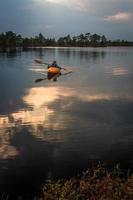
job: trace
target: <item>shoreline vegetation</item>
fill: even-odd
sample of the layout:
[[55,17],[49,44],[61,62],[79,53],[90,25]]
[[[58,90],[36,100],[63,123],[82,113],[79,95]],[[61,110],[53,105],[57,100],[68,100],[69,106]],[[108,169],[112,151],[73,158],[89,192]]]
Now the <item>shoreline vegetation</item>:
[[38,35],[34,37],[22,37],[19,33],[18,35],[15,33],[11,31],[7,31],[9,32],[1,32],[0,35],[0,47],[1,51],[7,50],[5,49],[8,48],[12,48],[21,47],[25,48],[32,47],[56,47],[101,47],[120,46],[133,46],[133,41],[119,40],[120,39],[112,41],[107,39],[105,35],[101,35],[94,33],[96,34],[87,33],[74,36],[72,36],[68,35],[63,37],[59,37],[58,39],[52,38],[47,38],[41,33]]
[[[103,164],[100,163],[95,166],[93,166],[75,177],[72,177],[68,179],[61,179],[54,181],[56,180],[49,179],[45,181],[39,191],[41,191],[36,196],[32,196],[32,194],[26,194],[24,193],[18,196],[17,194],[15,197],[15,199],[22,200],[27,200],[31,199],[36,200],[132,200],[133,198],[133,175],[131,171],[129,169],[126,173],[120,169],[119,164],[115,167],[111,169],[109,169]],[[8,193],[7,197],[5,194],[2,198],[2,200],[8,200],[13,199]]]
[[130,171],[127,172],[126,177],[125,175],[119,167],[119,165],[112,169],[112,171],[108,171],[106,167],[105,168],[103,164],[98,164],[97,166],[91,169],[89,169],[76,177],[73,177],[68,180],[64,180],[54,181],[48,180],[43,187],[43,194],[41,198],[39,200],[69,200],[120,200],[132,200],[133,198],[133,174],[130,174]]

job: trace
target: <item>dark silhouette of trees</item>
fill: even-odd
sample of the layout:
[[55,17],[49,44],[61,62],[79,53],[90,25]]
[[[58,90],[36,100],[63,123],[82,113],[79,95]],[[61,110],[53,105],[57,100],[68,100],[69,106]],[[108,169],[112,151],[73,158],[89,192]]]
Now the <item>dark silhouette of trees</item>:
[[107,40],[105,36],[103,35],[101,36],[97,34],[90,35],[92,34],[88,33],[82,34],[84,33],[81,34],[76,36],[70,37],[72,36],[68,35],[65,37],[60,37],[57,41],[57,45],[60,46],[72,46],[87,47],[92,46],[94,47],[107,46]]
[[23,39],[21,35],[20,34],[16,36],[16,46],[22,46],[23,43]]
[[45,46],[56,46],[56,42],[55,38],[47,38],[45,41],[44,47]]
[[9,32],[1,33],[0,34],[0,48],[7,48],[7,47],[11,48],[18,47],[35,47],[40,46],[38,47],[49,46],[60,46],[65,47],[63,46],[70,47],[97,47],[116,46],[133,46],[133,41],[117,40],[113,41],[109,40],[108,41],[105,35],[93,34],[89,33],[89,32],[84,34],[82,33],[79,35],[70,36],[69,34],[63,37],[59,37],[57,40],[54,38],[47,38],[41,33],[40,33],[34,37],[22,37],[20,34],[18,35],[15,33],[11,31],[7,31]]
[[95,47],[96,46],[100,46],[100,42],[101,36],[97,34],[92,34],[94,35],[90,35],[90,45]]
[[9,31],[7,32],[6,33],[6,45],[10,47],[12,47],[16,46],[16,36],[17,38],[16,33],[12,32],[13,31]]
[[1,33],[0,36],[0,46],[2,47],[6,46],[6,38],[4,33]]
[[70,35],[68,35],[64,37],[60,37],[57,41],[57,44],[60,46],[72,46],[72,40]]
[[106,46],[107,44],[107,39],[104,34],[103,36],[102,34],[101,39],[101,46]]
[[6,46],[11,47],[16,46],[16,34],[14,32],[10,31],[9,31],[5,33],[1,33],[0,36],[0,44],[2,47]]

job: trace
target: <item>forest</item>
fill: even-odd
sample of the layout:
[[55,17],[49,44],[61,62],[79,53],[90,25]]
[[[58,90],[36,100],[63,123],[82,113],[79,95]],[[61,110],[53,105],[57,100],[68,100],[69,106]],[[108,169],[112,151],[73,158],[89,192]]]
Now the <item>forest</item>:
[[22,35],[20,34],[15,34],[17,33],[10,31],[6,31],[8,32],[1,32],[0,35],[0,48],[13,47],[41,47],[50,46],[69,47],[97,47],[116,46],[133,46],[133,41],[120,40],[120,39],[112,41],[113,40],[108,40],[105,35],[94,34],[88,33],[71,36],[69,34],[63,37],[59,37],[58,39],[52,38],[47,38],[41,33],[40,33],[34,37],[22,37]]

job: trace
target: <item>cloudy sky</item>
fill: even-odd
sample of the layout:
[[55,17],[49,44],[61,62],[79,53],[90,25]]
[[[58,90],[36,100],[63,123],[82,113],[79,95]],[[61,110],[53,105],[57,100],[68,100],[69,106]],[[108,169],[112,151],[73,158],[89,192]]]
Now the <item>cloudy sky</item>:
[[3,32],[11,30],[23,36],[35,36],[41,32],[44,36],[49,37],[56,37],[63,36],[67,34],[75,35],[88,32],[92,33],[105,34],[108,39],[122,39],[133,40],[133,0],[0,0],[0,32]]

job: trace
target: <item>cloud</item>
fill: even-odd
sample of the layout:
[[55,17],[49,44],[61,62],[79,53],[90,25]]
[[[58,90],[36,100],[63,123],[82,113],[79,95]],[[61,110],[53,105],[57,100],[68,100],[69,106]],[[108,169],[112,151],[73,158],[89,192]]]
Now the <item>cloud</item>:
[[68,8],[73,10],[86,11],[88,10],[88,4],[87,0],[70,0],[72,1],[64,0],[33,0],[34,2],[41,3],[47,3],[56,5],[60,5]]
[[[24,36],[33,36],[41,32],[47,37],[59,37],[68,33],[72,35],[77,34],[88,32],[94,33],[105,34],[107,38],[114,39],[122,39],[133,40],[133,22],[131,17],[133,17],[133,0],[85,0],[29,0],[17,1],[19,0],[13,0],[11,1],[5,0],[0,2],[0,23],[1,21],[0,31],[3,32],[10,30],[20,33]],[[119,26],[116,24],[119,23]]]
[[118,12],[117,14],[109,16],[104,17],[104,20],[114,22],[125,22],[131,20],[133,16],[133,13],[127,12]]

